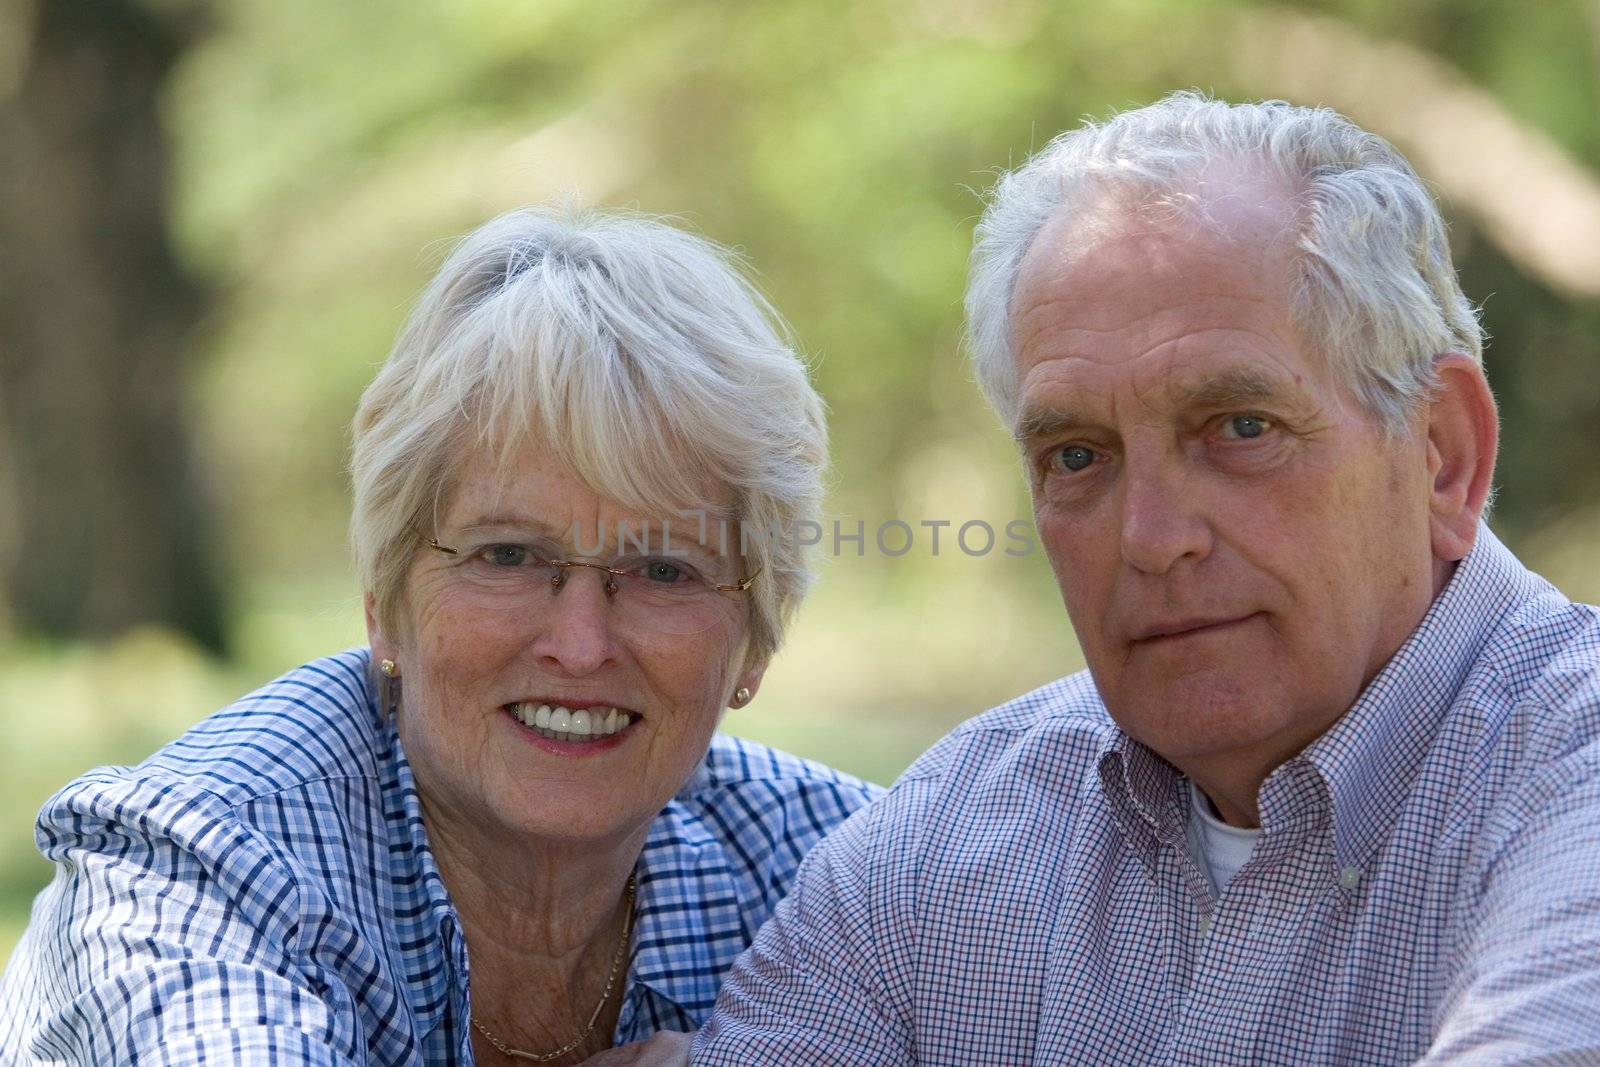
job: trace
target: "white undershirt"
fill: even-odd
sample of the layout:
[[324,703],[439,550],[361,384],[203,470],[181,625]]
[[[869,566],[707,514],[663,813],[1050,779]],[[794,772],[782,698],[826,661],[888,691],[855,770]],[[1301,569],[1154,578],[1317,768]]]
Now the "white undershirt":
[[1219,895],[1249,859],[1262,832],[1259,828],[1251,829],[1235,827],[1222,822],[1213,812],[1211,802],[1192,780],[1188,780],[1191,801],[1188,834],[1191,846],[1200,864],[1208,873]]

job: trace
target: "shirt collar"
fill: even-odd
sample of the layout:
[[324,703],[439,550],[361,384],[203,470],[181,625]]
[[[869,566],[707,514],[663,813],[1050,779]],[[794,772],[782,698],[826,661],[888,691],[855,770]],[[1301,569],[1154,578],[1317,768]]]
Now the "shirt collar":
[[[1411,787],[1440,724],[1497,621],[1516,603],[1535,592],[1538,580],[1480,523],[1474,548],[1460,564],[1412,634],[1334,726],[1269,776],[1261,791],[1262,825],[1270,831],[1293,823],[1314,831],[1331,804],[1337,867],[1364,867],[1386,834]],[[1101,782],[1120,827],[1147,866],[1152,865],[1155,844],[1180,840],[1187,814],[1179,773],[1161,757],[1117,729],[1102,740],[1097,761]]]
[[[734,869],[723,842],[689,806],[674,798],[654,821],[639,859],[634,951],[630,979],[677,1006],[689,1019],[709,1017],[723,975],[755,934],[744,921]],[[692,793],[708,773],[703,763],[681,792]]]
[[1340,868],[1365,867],[1393,824],[1456,697],[1497,624],[1514,605],[1535,592],[1538,582],[1481,522],[1476,542],[1416,628],[1343,717],[1291,763],[1302,762],[1314,769],[1326,783],[1333,810],[1334,844]]
[[387,777],[383,785],[390,836],[391,911],[388,917],[394,943],[399,947],[400,969],[405,977],[409,1003],[417,1019],[417,1033],[425,1035],[436,1029],[451,1006],[452,996],[466,974],[465,951],[458,920],[428,843],[420,800],[411,769],[391,719],[378,710],[375,695],[369,691],[369,706],[378,719],[380,735],[391,753]]
[[1140,860],[1153,875],[1157,845],[1177,842],[1184,831],[1186,813],[1178,786],[1181,779],[1176,769],[1150,749],[1118,730],[1109,730],[1102,738],[1097,756],[1097,767],[1103,791],[1110,801],[1114,819]]

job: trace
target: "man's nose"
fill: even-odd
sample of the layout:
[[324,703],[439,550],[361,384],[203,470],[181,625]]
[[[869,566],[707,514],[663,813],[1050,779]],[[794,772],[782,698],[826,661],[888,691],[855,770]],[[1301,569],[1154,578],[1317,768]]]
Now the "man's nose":
[[570,567],[560,572],[549,593],[529,606],[529,610],[538,613],[541,626],[534,642],[534,651],[554,669],[573,676],[588,675],[616,658],[618,638],[615,629],[616,621],[614,595],[607,590],[612,576],[602,570],[585,567]]
[[1211,551],[1212,531],[1204,512],[1200,489],[1179,465],[1158,459],[1128,464],[1123,481],[1121,515],[1121,555],[1129,565],[1143,573],[1164,575],[1181,561],[1202,559]]

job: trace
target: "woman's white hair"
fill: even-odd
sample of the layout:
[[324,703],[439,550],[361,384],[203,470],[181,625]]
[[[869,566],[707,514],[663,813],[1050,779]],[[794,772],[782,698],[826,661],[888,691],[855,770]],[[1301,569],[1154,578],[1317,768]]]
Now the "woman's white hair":
[[[448,495],[460,460],[488,449],[504,461],[524,440],[537,440],[596,494],[643,514],[668,517],[689,508],[765,531],[791,532],[820,516],[827,451],[824,408],[779,316],[741,272],[733,254],[657,219],[631,214],[524,209],[499,216],[461,241],[421,296],[390,356],[362,397],[353,426],[351,538],[360,578],[380,626],[399,633],[409,564]],[[769,536],[744,540],[745,574],[760,573],[752,587],[751,653],[769,657],[813,578],[799,537]]]
[[1398,432],[1436,382],[1434,359],[1446,352],[1461,352],[1482,363],[1483,333],[1475,309],[1461,291],[1450,257],[1446,226],[1432,198],[1411,166],[1389,143],[1329,109],[1295,106],[1279,101],[1235,105],[1188,90],[1059,136],[1021,167],[1000,177],[976,231],[966,298],[968,343],[979,384],[1008,426],[1017,419],[1018,385],[1011,343],[1010,307],[1024,257],[1046,221],[1094,211],[1109,193],[1130,193],[1150,208],[1170,210],[1205,200],[1205,177],[1219,165],[1236,164],[1290,189],[1300,222],[1294,240],[1300,264],[1293,309],[1309,342],[1318,345],[1360,402],[1387,428]]

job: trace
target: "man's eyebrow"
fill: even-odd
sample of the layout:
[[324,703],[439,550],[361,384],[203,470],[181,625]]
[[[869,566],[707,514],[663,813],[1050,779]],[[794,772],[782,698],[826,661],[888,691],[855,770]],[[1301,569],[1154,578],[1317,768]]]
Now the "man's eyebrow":
[[1218,372],[1195,384],[1175,389],[1173,398],[1179,408],[1229,408],[1289,398],[1290,394],[1280,379],[1249,368],[1233,368]]
[[[1172,397],[1176,407],[1210,409],[1243,407],[1270,402],[1284,403],[1296,398],[1292,388],[1280,377],[1249,368],[1237,367],[1221,370],[1193,384],[1174,389]],[[1011,435],[1018,444],[1051,437],[1085,425],[1084,416],[1070,409],[1048,406],[1024,408]]]
[[1013,431],[1013,440],[1019,443],[1055,436],[1066,430],[1084,425],[1083,419],[1071,410],[1049,407],[1026,408],[1020,416]]

